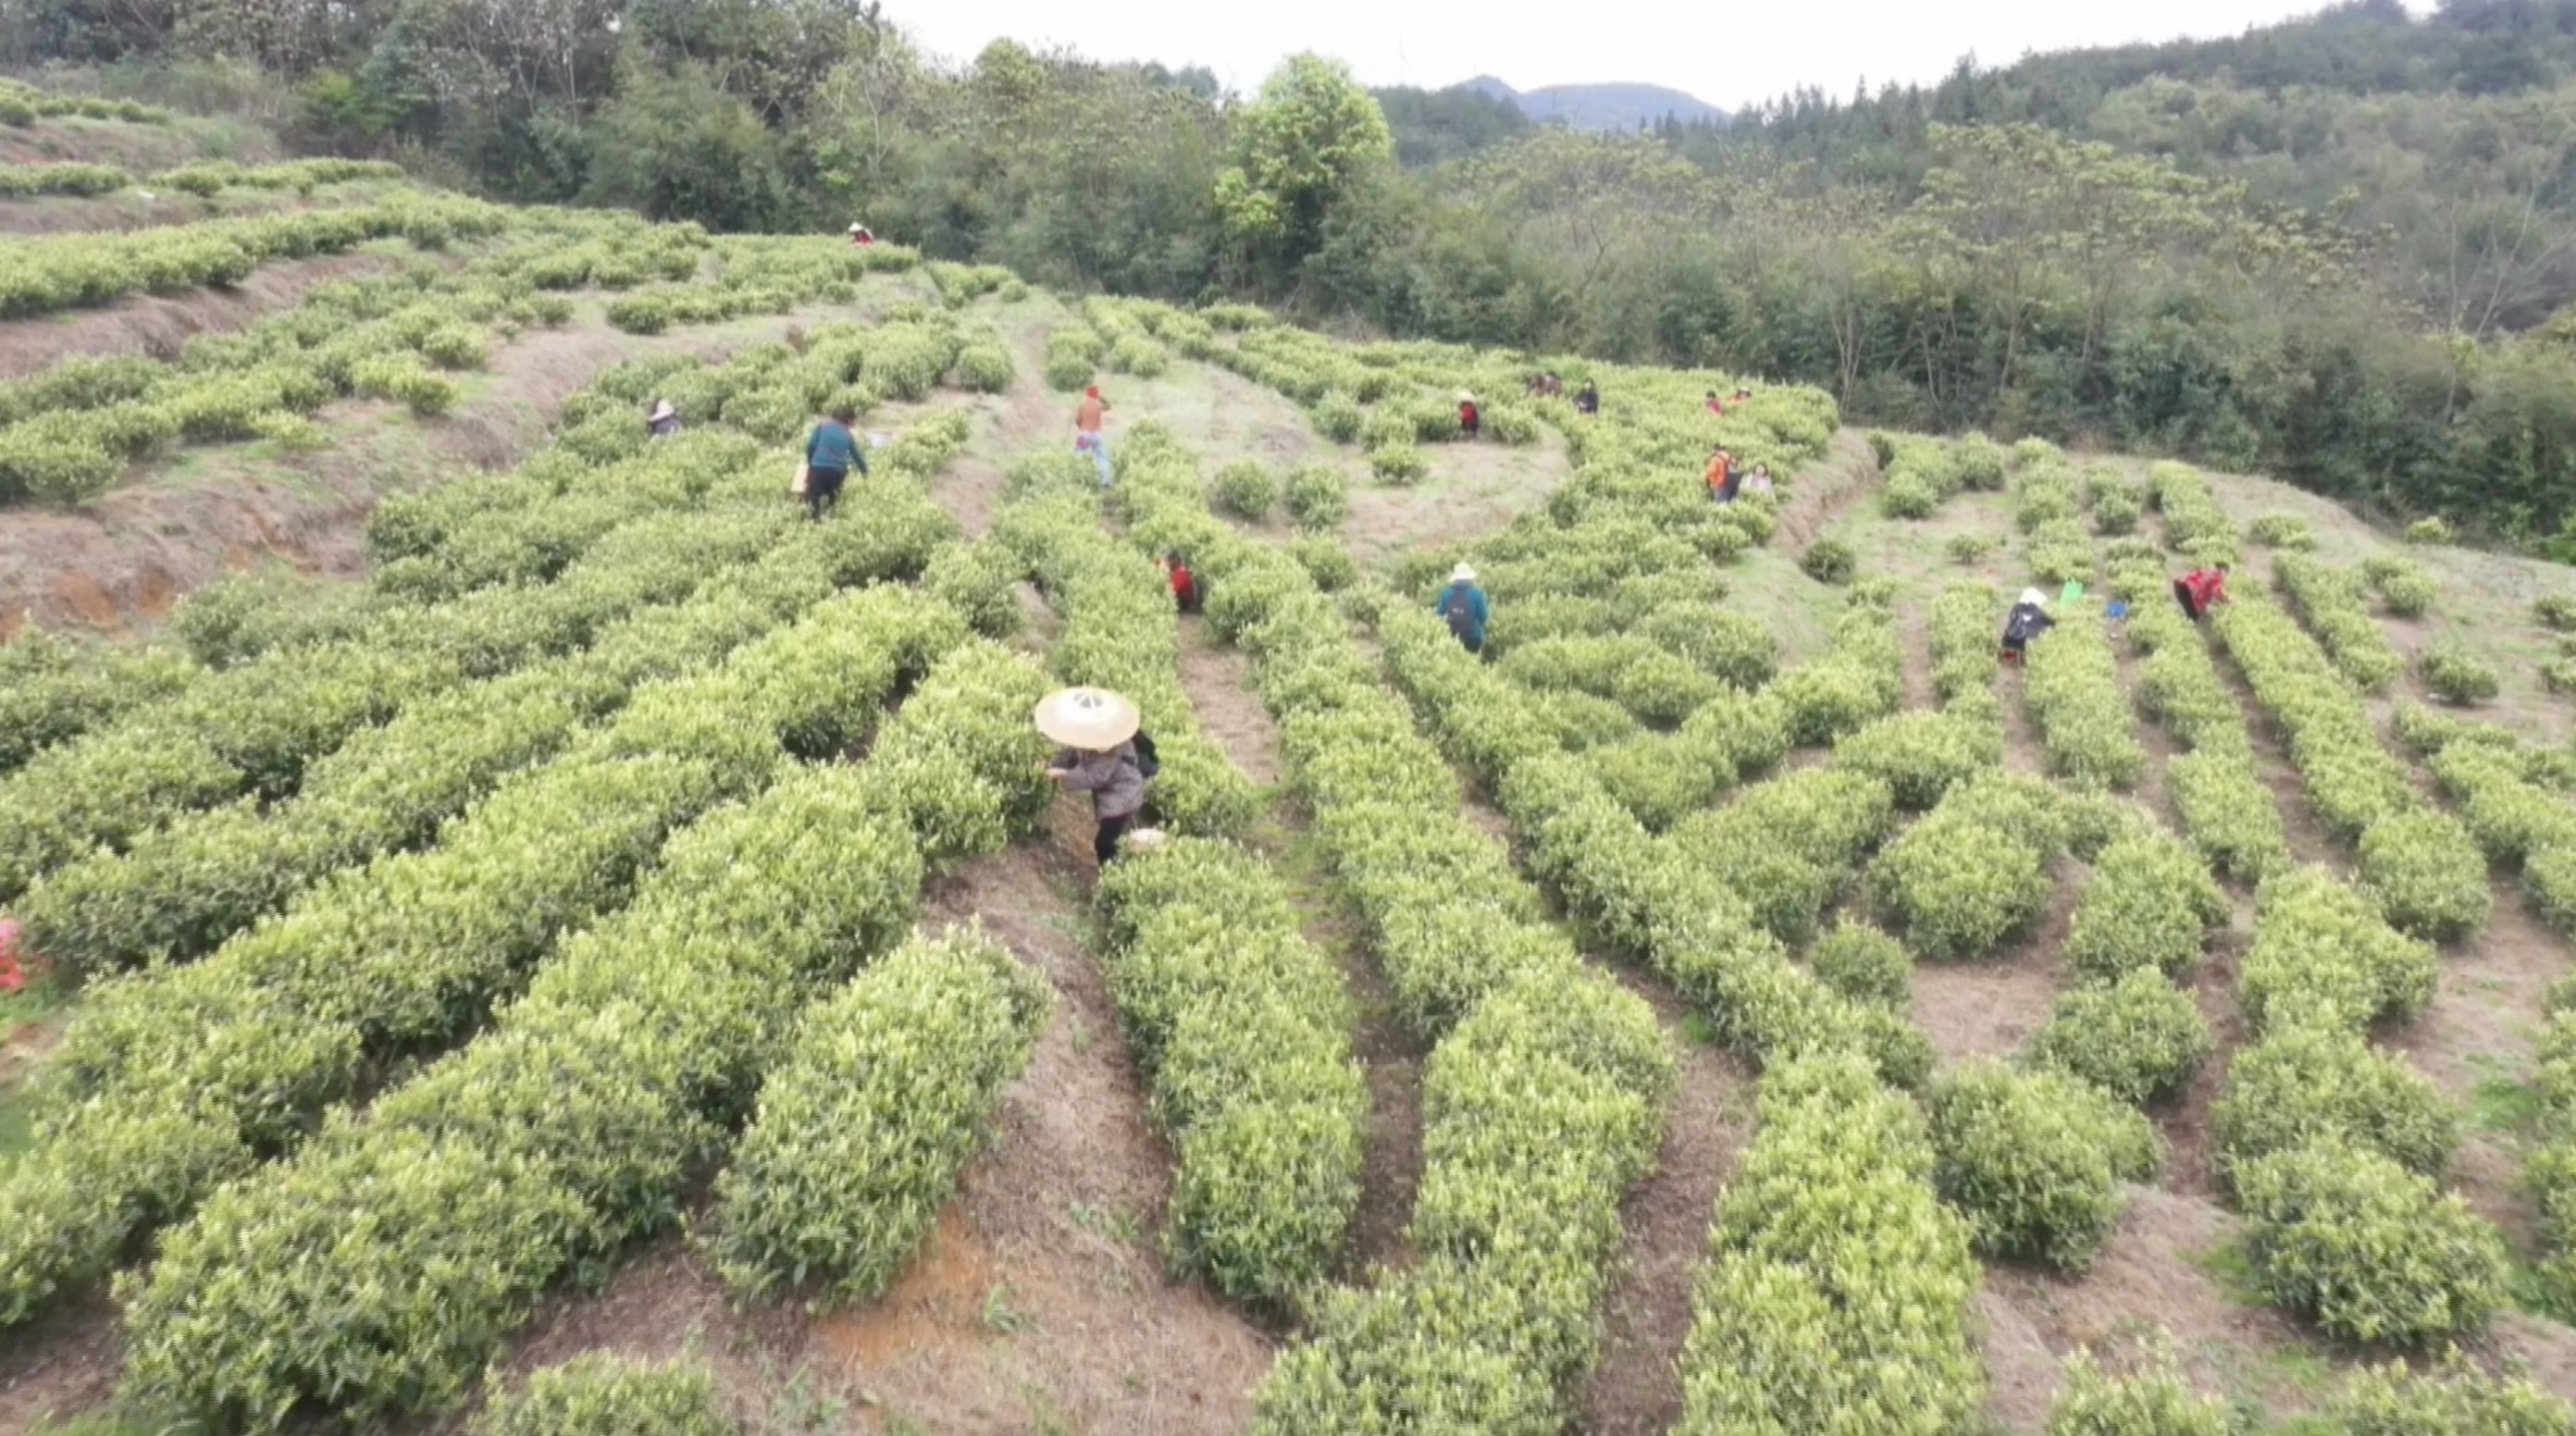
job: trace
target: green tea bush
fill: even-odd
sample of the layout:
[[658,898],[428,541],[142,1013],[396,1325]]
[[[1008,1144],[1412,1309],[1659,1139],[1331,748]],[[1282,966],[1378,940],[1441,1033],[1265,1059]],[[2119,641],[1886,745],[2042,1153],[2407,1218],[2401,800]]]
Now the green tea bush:
[[591,1352],[532,1374],[520,1394],[508,1396],[495,1375],[488,1409],[473,1423],[474,1436],[736,1436],[738,1425],[726,1412],[713,1377],[702,1368],[688,1365],[648,1366],[608,1352]]
[[1820,936],[1805,955],[1820,982],[1851,1000],[1902,1008],[1910,994],[1911,961],[1897,940],[1864,923],[1844,922]]
[[2559,593],[2545,596],[2535,601],[2532,606],[2534,617],[2546,627],[2559,632],[2576,632],[2576,594]]
[[1801,568],[1813,579],[1826,584],[1846,584],[1853,578],[1857,565],[1857,552],[1847,540],[1827,536],[1812,543],[1800,559]]
[[1944,1199],[1967,1216],[1979,1249],[1993,1256],[2038,1260],[2066,1273],[2089,1268],[2125,1206],[2121,1183],[2147,1180],[2161,1161],[2161,1145],[2150,1123],[2094,1086],[2051,1073],[2017,1073],[1990,1059],[1974,1059],[1935,1085],[1927,1105],[1936,1160],[1934,1179]]
[[1767,624],[1741,610],[1712,608],[1703,603],[1686,601],[1657,608],[1634,626],[1633,631],[1667,652],[1688,660],[1702,671],[1730,685],[1748,690],[1761,687],[1776,675],[1780,643]]
[[1981,582],[1963,581],[1950,583],[1932,603],[1929,624],[1935,694],[1942,703],[1949,704],[1970,693],[1989,689],[1998,669],[2002,608],[1999,597],[1991,586]]
[[1985,1379],[1971,1336],[1969,1311],[1979,1280],[1966,1222],[1941,1204],[1931,1183],[1934,1153],[1914,1106],[1876,1081],[1866,1064],[1844,1055],[1782,1065],[1764,1076],[1757,1133],[1720,1206],[1693,1302],[1694,1321],[1680,1358],[1684,1407],[1676,1432],[1696,1436],[1753,1431],[1851,1436],[1887,1431],[1895,1420],[1925,1431],[1969,1430],[1983,1402]]
[[761,1092],[759,1104],[716,1186],[712,1221],[702,1235],[718,1270],[735,1290],[754,1298],[812,1284],[834,1301],[863,1301],[883,1292],[921,1245],[990,1121],[1003,1087],[1024,1069],[1050,1002],[1046,983],[979,931],[905,944],[808,1012]]
[[1205,840],[1186,840],[1123,861],[1105,874],[1095,903],[1110,945],[1106,969],[1128,1041],[1153,1085],[1153,1117],[1181,1154],[1173,1216],[1174,1249],[1221,1291],[1240,1300],[1284,1306],[1327,1276],[1358,1203],[1363,1088],[1349,1049],[1347,1000],[1332,962],[1300,936],[1282,881],[1249,852]]
[[2069,967],[2084,980],[2113,983],[2136,971],[2151,970],[2166,978],[2181,978],[2197,964],[2210,933],[2229,918],[2228,903],[2197,852],[2171,837],[2159,833],[2116,840],[2100,854],[2075,915],[2063,955]]
[[2257,1029],[2296,1025],[2357,1032],[2383,1021],[2406,1018],[2419,1010],[2432,994],[2436,959],[2430,945],[2392,929],[2372,896],[2345,884],[2321,867],[2306,867],[2272,878],[2261,889],[2256,937],[2239,970],[2239,997]]
[[2327,1142],[2284,1151],[2248,1165],[2237,1174],[2237,1189],[2251,1222],[2243,1244],[2257,1281],[2272,1300],[2313,1317],[2326,1332],[2345,1341],[2415,1345],[2479,1332],[2505,1299],[2506,1251],[2500,1235],[2455,1195],[2444,1195],[2433,1182],[2372,1151]]
[[2087,497],[2095,533],[2105,537],[2118,537],[2133,534],[2144,513],[2147,495],[2143,484],[2113,470],[2096,468],[2086,479]]
[[1326,394],[1313,405],[1310,416],[1317,432],[1329,441],[1336,443],[1351,443],[1359,438],[1367,418],[1367,411],[1347,393],[1334,391]]
[[999,393],[1009,388],[1016,375],[1016,364],[1008,347],[996,337],[986,333],[970,339],[958,348],[954,366],[954,380],[961,387],[981,393]]
[[2307,519],[2301,515],[2279,512],[2268,512],[2255,518],[2247,529],[2247,536],[2252,542],[2271,548],[2303,553],[2313,551],[2317,542]]
[[2132,788],[2143,774],[2146,755],[2135,737],[2128,696],[2121,683],[2106,631],[2098,621],[2073,613],[2030,643],[2026,656],[2025,701],[2039,725],[2052,770],[2080,788]]
[[1412,440],[1400,440],[1372,448],[1368,457],[1372,475],[1382,483],[1407,487],[1420,481],[1429,473],[1429,463]]
[[1097,333],[1082,323],[1071,323],[1052,331],[1047,339],[1044,374],[1047,384],[1060,391],[1069,392],[1081,390],[1092,382],[1096,371],[1107,355],[1107,347]]
[[2273,1032],[2232,1059],[2225,1089],[2211,1113],[2222,1176],[2233,1186],[2237,1174],[2267,1156],[2329,1141],[2377,1152],[2418,1173],[2433,1177],[2443,1172],[2457,1139],[2457,1116],[2439,1089],[2400,1060],[2370,1048],[2360,1035],[2303,1028]]
[[2373,824],[2421,805],[2401,765],[2379,745],[2376,729],[2350,684],[2340,676],[2321,648],[2274,606],[2250,596],[2220,608],[2214,625],[2217,635],[2245,673],[2257,700],[2290,735],[2291,756],[2321,817],[2344,838],[2357,841]]
[[2031,531],[2025,542],[2025,559],[2033,576],[2046,588],[2077,581],[2089,581],[2094,574],[2095,556],[2092,541],[2079,524],[2068,518],[2054,518],[2042,522]]
[[2576,1436],[2576,1413],[2563,1401],[2524,1379],[2491,1376],[2461,1361],[2419,1375],[2398,1364],[2368,1368],[2352,1379],[2327,1405],[2325,1418],[2358,1436]]
[[124,188],[132,181],[125,171],[109,166],[84,163],[39,163],[16,165],[0,171],[0,198],[18,198],[51,195],[98,196]]
[[2178,1096],[2213,1050],[2212,1032],[2191,996],[2151,969],[2139,968],[2110,984],[2085,987],[2060,995],[2049,1023],[2033,1038],[2032,1057],[2037,1064],[2079,1078],[2136,1107]]
[[2393,555],[2376,555],[2365,561],[2364,576],[2371,588],[2379,594],[2386,609],[2392,615],[2403,617],[2420,617],[2429,611],[2438,595],[2438,587],[2430,574],[2412,560]]
[[2282,554],[2275,563],[2281,587],[2309,628],[2332,656],[2335,665],[2353,684],[2372,692],[2382,688],[2403,669],[2403,661],[2362,602],[2362,587],[2355,574],[2301,554]]
[[2428,517],[2411,522],[2404,532],[2404,541],[2414,544],[2449,544],[2452,540],[2452,531],[2445,521],[2438,517]]
[[1287,549],[1320,590],[1335,593],[1354,587],[1361,578],[1358,566],[1341,543],[1326,535],[1304,534],[1290,540]]
[[2238,1424],[2224,1401],[2192,1392],[2168,1355],[2155,1366],[2117,1379],[2106,1374],[2089,1353],[2079,1351],[2066,1362],[2064,1384],[2051,1406],[2044,1436],[2238,1436]]
[[2035,780],[1986,774],[1952,788],[1931,813],[1890,844],[1870,870],[1870,888],[1876,909],[1900,930],[1909,950],[1930,960],[1962,960],[1986,955],[2031,927],[2051,890],[2047,865],[2064,843],[2054,794]]
[[1834,762],[1843,769],[1868,775],[1886,783],[1900,809],[1916,813],[1933,807],[1955,784],[2000,765],[2004,751],[2001,729],[1985,719],[1948,713],[1916,711],[1886,717],[1835,740]]
[[[719,1116],[750,1100],[770,1034],[791,1018],[800,993],[848,956],[893,946],[907,920],[925,866],[1000,846],[1034,819],[1047,795],[1025,713],[1045,684],[1031,663],[970,642],[929,673],[877,738],[868,764],[807,767],[753,800],[715,814],[669,845],[632,906],[565,943],[491,1029],[250,1181],[225,1188],[165,1243],[162,1264],[123,1293],[134,1326],[128,1390],[142,1405],[235,1422],[306,1399],[357,1421],[443,1402],[462,1389],[543,1286],[585,1255],[605,1252],[674,1218],[681,1184],[720,1142]],[[963,630],[955,618],[862,595],[762,655],[835,681],[792,693],[796,708],[856,727],[865,684],[892,684]],[[705,685],[621,717],[633,740],[666,741],[688,724],[712,742],[742,744],[743,713],[707,710]],[[346,1315],[349,1291],[367,1291],[372,1321],[298,1321],[296,1313],[328,1308]],[[852,621],[868,611],[932,624],[907,634]],[[862,649],[891,642],[902,649],[859,676]],[[834,832],[834,863],[810,862],[816,832]],[[773,671],[755,703],[788,696]],[[785,713],[769,721],[790,732],[808,719]],[[340,973],[341,979],[383,985],[375,973]],[[573,814],[598,824],[598,804]]]
[[1336,529],[1350,510],[1350,481],[1330,464],[1297,464],[1280,487],[1280,496],[1288,505],[1288,516],[1295,518],[1298,529]]
[[2164,460],[2150,466],[2148,480],[2157,509],[2165,516],[2168,542],[2177,551],[2214,562],[2235,560],[2238,535],[2235,525],[2215,499],[2204,476],[2190,465]]
[[2500,681],[2493,667],[2455,641],[2435,644],[2426,648],[2418,659],[2418,671],[2428,690],[2442,701],[2458,705],[2474,705],[2492,700],[2500,692]]
[[2428,809],[2385,818],[2365,833],[2359,846],[2357,873],[2361,885],[2377,902],[2391,925],[2403,932],[2435,942],[2453,942],[2483,930],[2491,913],[2492,900],[2484,855],[2461,822],[2446,813]]
[[1256,460],[1246,459],[1231,463],[1218,470],[1213,481],[1213,493],[1218,504],[1242,517],[1256,522],[1265,519],[1278,498],[1279,484],[1267,467]]
[[2000,491],[2004,488],[2007,468],[2005,451],[1981,432],[1971,431],[1950,446],[1950,465],[1961,488],[1981,491]]
[[1981,563],[1999,550],[2003,541],[2000,536],[1986,533],[1963,533],[1951,537],[1945,544],[1945,553],[1950,560],[1963,566]]
[[1544,434],[1544,426],[1541,420],[1527,409],[1507,404],[1488,407],[1480,412],[1481,425],[1484,433],[1507,445],[1521,447],[1537,443]]

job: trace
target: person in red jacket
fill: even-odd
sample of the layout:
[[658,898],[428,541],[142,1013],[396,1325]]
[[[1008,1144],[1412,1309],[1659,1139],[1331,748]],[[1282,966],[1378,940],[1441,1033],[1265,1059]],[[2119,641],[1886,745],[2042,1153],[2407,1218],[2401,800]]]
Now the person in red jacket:
[[1456,397],[1459,421],[1463,438],[1472,441],[1478,437],[1480,426],[1480,410],[1471,392],[1464,390],[1459,390]]
[[1165,553],[1158,565],[1166,575],[1178,610],[1184,613],[1196,613],[1202,610],[1203,599],[1199,583],[1186,558],[1175,549]]
[[2196,569],[2174,582],[2174,593],[2187,615],[2196,621],[2206,614],[2211,606],[2228,601],[2224,583],[2230,571],[2228,564],[2222,564]]

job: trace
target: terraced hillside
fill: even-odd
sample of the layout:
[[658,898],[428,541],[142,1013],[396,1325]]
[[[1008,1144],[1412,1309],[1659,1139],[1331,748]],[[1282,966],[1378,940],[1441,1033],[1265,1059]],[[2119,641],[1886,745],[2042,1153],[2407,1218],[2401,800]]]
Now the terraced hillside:
[[[2264,481],[2112,456],[1845,430],[1826,396],[1744,376],[1318,337],[1250,309],[1065,298],[889,246],[711,236],[613,215],[509,211],[401,187],[335,205],[317,177],[310,202],[0,257],[0,348],[0,570],[15,616],[0,655],[0,891],[27,981],[0,1003],[0,1428],[570,1431],[1815,1433],[2576,1430],[2576,987],[2576,769],[2559,628],[2576,628],[2576,573],[2387,535]],[[1060,682],[1129,692],[1158,740],[1161,846],[1094,874],[1085,813],[1049,791],[1029,709]],[[831,519],[812,524],[785,490],[811,416],[844,404],[882,446]],[[1453,565],[1474,565],[1496,615],[1480,658],[1430,613]],[[1114,485],[1069,450],[1071,395],[1096,382],[1111,401]],[[1998,662],[2005,607],[2036,584],[2058,620],[2021,663]],[[1777,493],[1711,503],[1701,475],[1715,445],[1779,477]],[[2226,560],[2233,601],[2194,624],[2166,593],[2173,574]],[[1180,551],[1209,585],[1205,614],[1176,615],[1154,558]],[[1600,385],[1598,416],[1524,390],[1540,367]],[[642,415],[667,397],[686,428],[648,440]]]

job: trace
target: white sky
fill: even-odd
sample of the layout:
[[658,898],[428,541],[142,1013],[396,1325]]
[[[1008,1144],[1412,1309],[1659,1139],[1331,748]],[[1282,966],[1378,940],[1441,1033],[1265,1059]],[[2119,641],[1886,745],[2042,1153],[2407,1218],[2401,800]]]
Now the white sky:
[[1856,79],[1932,82],[1969,50],[1987,65],[2008,63],[2027,51],[2231,34],[2317,9],[2324,0],[1728,0],[1718,4],[1643,0],[1580,0],[1546,5],[1508,0],[1230,0],[896,0],[891,16],[933,53],[962,62],[1004,35],[1043,50],[1060,43],[1096,59],[1207,65],[1233,90],[1251,92],[1280,58],[1307,49],[1344,59],[1365,83],[1446,86],[1488,72],[1523,90],[1563,83],[1629,81],[1668,85],[1730,110],[1810,83],[1846,95]]

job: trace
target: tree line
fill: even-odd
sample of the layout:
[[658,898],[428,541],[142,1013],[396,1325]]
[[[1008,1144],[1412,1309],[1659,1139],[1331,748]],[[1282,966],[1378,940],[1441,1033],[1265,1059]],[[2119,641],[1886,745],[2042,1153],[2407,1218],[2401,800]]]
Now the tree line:
[[1739,369],[1826,386],[1856,422],[2046,436],[2263,470],[2393,517],[2435,513],[2503,542],[2576,547],[2576,0],[2448,0],[2428,19],[2370,0],[2230,39],[2047,55],[1995,70],[1965,60],[1940,85],[1789,94],[1727,123],[1597,136],[1533,126],[1507,103],[1465,92],[1363,91],[1337,65],[1301,56],[1252,96],[1227,95],[1206,71],[1109,64],[999,41],[963,65],[931,61],[872,0],[12,0],[0,5],[0,51],[19,66],[77,64],[102,84],[221,101],[284,92],[281,127],[303,149],[401,158],[413,169],[501,199],[618,204],[729,229],[837,229],[855,218],[940,257],[1007,263],[1038,282],[1178,299],[1257,298],[1313,321],[1489,345]]

